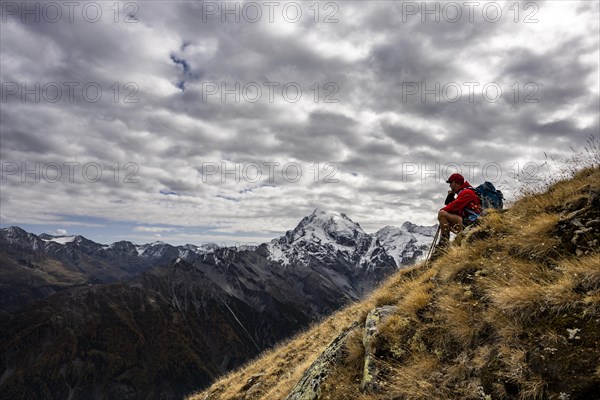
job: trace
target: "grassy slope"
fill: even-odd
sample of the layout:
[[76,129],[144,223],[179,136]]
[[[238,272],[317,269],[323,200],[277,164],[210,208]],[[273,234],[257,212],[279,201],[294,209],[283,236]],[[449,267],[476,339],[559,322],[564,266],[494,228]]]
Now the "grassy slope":
[[[600,217],[597,197],[600,190],[600,169],[583,170],[572,179],[556,183],[545,193],[524,197],[504,213],[491,213],[467,237],[461,246],[453,246],[447,254],[428,266],[421,265],[400,272],[389,279],[365,300],[347,307],[216,382],[206,391],[193,395],[189,399],[282,399],[289,393],[309,366],[335,337],[356,320],[363,322],[369,310],[380,305],[399,305],[399,312],[384,323],[377,339],[378,356],[385,366],[384,389],[379,393],[361,393],[360,388],[364,351],[361,334],[350,335],[345,346],[345,359],[324,384],[321,398],[334,399],[438,399],[461,398],[472,399],[505,398],[594,398],[600,389],[600,256],[598,250],[598,220],[578,238],[579,252],[574,246],[572,225],[567,222],[577,217],[584,222]],[[596,203],[590,208],[589,202],[596,194]],[[586,209],[575,216],[572,212],[582,208]]]

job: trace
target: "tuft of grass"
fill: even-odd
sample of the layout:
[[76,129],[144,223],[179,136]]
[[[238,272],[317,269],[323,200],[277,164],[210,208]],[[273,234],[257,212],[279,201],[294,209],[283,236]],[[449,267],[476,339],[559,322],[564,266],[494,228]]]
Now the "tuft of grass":
[[454,341],[463,349],[470,347],[475,341],[480,330],[484,328],[477,318],[478,305],[477,301],[473,298],[469,286],[453,285],[446,293],[437,299],[436,313],[439,314],[437,318],[442,320],[447,332],[452,336]]
[[522,383],[520,388],[519,399],[527,400],[531,400],[542,399],[544,396],[544,390],[547,385],[542,377],[534,375]]
[[438,359],[433,356],[424,355],[416,358],[408,365],[403,365],[393,368],[387,384],[387,389],[386,398],[410,399],[428,400],[426,399],[436,400],[445,398],[449,398],[447,393],[440,387],[435,385],[430,379],[432,375],[436,373],[439,365]]
[[347,340],[344,344],[344,360],[345,364],[349,366],[350,370],[357,371],[361,371],[364,365],[365,349],[363,345],[363,334],[361,330],[356,330],[349,335]]
[[534,216],[524,217],[522,222],[517,225],[519,229],[514,234],[509,237],[505,238],[504,244],[509,250],[509,254],[527,260],[533,260],[539,262],[551,262],[555,257],[559,256],[557,249],[560,244],[560,238],[552,234],[556,225],[560,218],[557,214],[543,212]]
[[600,290],[600,251],[586,256],[570,259],[563,260],[557,267],[573,278],[575,284],[579,290],[594,291]]
[[582,301],[584,308],[583,316],[590,318],[596,318],[600,317],[600,293],[596,291],[595,293],[586,295]]
[[401,314],[411,318],[418,319],[421,311],[430,303],[432,296],[431,291],[433,287],[433,283],[429,282],[425,283],[420,283],[410,286],[415,286],[404,295],[397,303]]
[[528,171],[523,176],[518,178],[522,185],[519,191],[521,197],[533,202],[536,200],[541,201],[540,206],[547,206],[552,204],[547,202],[552,196],[552,192],[556,189],[556,185],[574,180],[583,173],[590,171],[594,171],[600,169],[600,140],[593,135],[586,140],[586,144],[583,151],[577,151],[571,147],[573,154],[569,157],[562,159],[557,159],[544,153],[547,157],[543,164],[535,166],[533,171]]

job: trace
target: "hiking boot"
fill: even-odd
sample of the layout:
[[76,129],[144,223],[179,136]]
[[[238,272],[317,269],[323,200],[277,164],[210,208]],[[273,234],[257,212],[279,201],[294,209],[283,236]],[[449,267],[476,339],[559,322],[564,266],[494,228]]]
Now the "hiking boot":
[[449,234],[448,237],[442,237],[438,243],[435,247],[436,251],[438,249],[444,249],[449,246],[450,243]]
[[433,252],[430,257],[428,261],[433,261],[438,258],[445,254],[447,246],[441,247],[439,245],[435,247]]

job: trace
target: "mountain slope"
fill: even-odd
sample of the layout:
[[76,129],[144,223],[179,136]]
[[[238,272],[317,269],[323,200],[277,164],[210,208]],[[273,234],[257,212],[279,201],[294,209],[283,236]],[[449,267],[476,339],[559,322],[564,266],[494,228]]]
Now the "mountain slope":
[[[161,393],[180,397],[189,391],[191,386],[210,382],[216,371],[204,359],[210,355],[210,350],[199,334],[197,338],[188,333],[191,328],[206,331],[198,319],[185,318],[164,298],[143,288],[120,284],[70,289],[49,297],[43,307],[35,307],[24,313],[0,316],[2,339],[0,350],[5,368],[0,383],[2,399],[115,398],[139,398],[134,388],[145,385],[147,398],[161,398]],[[228,315],[220,312],[217,304],[211,317],[215,324],[220,324]],[[232,335],[228,338],[234,343],[238,338]]]
[[508,211],[489,214],[445,255],[429,265],[421,264],[395,274],[365,300],[352,304],[240,369],[225,376],[206,390],[190,398],[195,400],[232,399],[452,399],[529,399],[595,399],[600,391],[600,231],[600,169],[581,170],[574,178],[556,183],[544,193],[523,197]]

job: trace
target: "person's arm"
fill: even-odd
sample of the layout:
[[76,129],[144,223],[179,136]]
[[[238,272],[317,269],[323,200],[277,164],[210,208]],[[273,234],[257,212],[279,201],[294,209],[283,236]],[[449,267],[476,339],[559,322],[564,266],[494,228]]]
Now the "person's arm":
[[472,197],[469,194],[470,190],[462,190],[456,199],[441,209],[451,213],[459,213],[472,201]]
[[451,203],[451,202],[455,200],[455,195],[453,191],[449,191],[446,199],[444,204],[447,205]]

